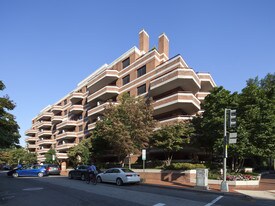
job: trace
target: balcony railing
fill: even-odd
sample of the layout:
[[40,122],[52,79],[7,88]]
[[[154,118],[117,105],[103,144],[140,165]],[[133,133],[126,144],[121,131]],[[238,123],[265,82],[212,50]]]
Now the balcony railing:
[[215,86],[216,88],[216,84],[212,78],[212,76],[210,74],[206,73],[197,73],[198,76],[201,82],[201,91],[207,92],[211,91]]
[[178,68],[164,75],[159,77],[151,82],[150,87],[151,95],[154,96],[170,91],[176,88],[182,88],[182,90],[186,91],[190,91],[194,93],[198,92],[201,86],[200,85],[200,81],[198,77],[195,72],[191,69],[183,68]]
[[191,93],[178,92],[176,93],[158,100],[157,101],[153,103],[154,111],[154,115],[157,115],[166,113],[180,109],[184,111],[187,114],[193,115],[194,114],[200,110],[200,101]]
[[50,145],[55,143],[55,140],[51,139],[42,139],[44,140],[39,140],[37,141],[37,145]]
[[61,150],[66,150],[70,148],[75,146],[77,144],[75,143],[63,143],[65,144],[61,144],[56,146],[56,150],[60,151]]
[[73,104],[80,101],[84,99],[85,94],[80,92],[75,92],[71,94],[70,100]]
[[87,86],[90,91],[96,91],[108,85],[118,79],[118,71],[116,70],[106,70],[99,74],[88,83],[88,86]]
[[37,130],[33,129],[28,129],[25,133],[25,135],[30,136],[35,135],[37,132]]
[[88,102],[90,102],[99,99],[104,102],[118,95],[119,93],[119,88],[116,86],[107,86],[103,88],[92,94],[88,96]]
[[50,130],[45,130],[38,132],[38,137],[47,136],[51,136],[52,135],[52,131]]
[[[97,106],[96,107],[89,110],[88,112],[88,116],[90,117],[94,117],[100,115],[98,114],[102,114],[102,113],[105,109],[110,103],[108,102],[106,102],[102,104]],[[113,102],[112,103],[113,105],[117,105],[119,103]]]
[[77,133],[75,132],[64,132],[60,134],[59,134],[56,136],[56,140],[65,139],[72,139],[77,137]]
[[75,114],[78,113],[82,113],[84,110],[84,106],[82,105],[72,105],[70,109],[70,113],[71,112]]
[[63,118],[63,122],[58,124],[57,127],[58,130],[65,128],[71,128],[76,126],[77,125],[77,121],[75,120],[70,120],[66,119],[65,121]]
[[38,121],[44,119],[44,120],[48,120],[51,119],[52,113],[50,112],[44,112],[40,114],[39,114],[37,118]]
[[38,123],[37,128],[42,128],[51,127],[52,126],[52,122],[50,121],[43,121],[42,119],[42,121]]

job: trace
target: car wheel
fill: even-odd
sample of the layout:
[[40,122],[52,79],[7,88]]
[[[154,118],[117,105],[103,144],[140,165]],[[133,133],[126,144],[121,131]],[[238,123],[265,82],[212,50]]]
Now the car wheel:
[[84,181],[85,179],[85,175],[83,174],[81,174],[81,180]]
[[69,173],[69,179],[73,179],[73,177],[71,173]]
[[43,177],[44,176],[43,173],[39,172],[41,173],[38,173],[38,177]]
[[18,173],[13,173],[12,176],[16,178],[17,177],[19,176]]
[[102,180],[100,176],[97,177],[97,182],[100,183],[102,183]]
[[123,181],[119,178],[117,178],[116,183],[119,187],[120,186],[123,184]]

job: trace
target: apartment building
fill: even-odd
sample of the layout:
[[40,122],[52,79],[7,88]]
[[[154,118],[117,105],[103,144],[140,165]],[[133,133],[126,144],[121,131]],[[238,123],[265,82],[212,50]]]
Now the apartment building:
[[158,48],[149,49],[149,36],[146,31],[142,30],[139,34],[139,48],[134,47],[123,54],[109,65],[105,64],[77,85],[76,89],[71,92],[54,104],[47,107],[40,112],[37,116],[32,119],[32,127],[25,132],[26,136],[27,147],[30,152],[37,152],[39,162],[45,161],[45,153],[51,148],[55,149],[57,158],[65,162],[68,157],[67,152],[70,148],[76,145],[83,139],[89,136],[91,132],[95,127],[96,121],[101,117],[108,100],[112,100],[115,103],[119,94],[127,92],[134,96],[142,95],[152,97],[154,110],[154,117],[158,122],[158,126],[169,124],[189,119],[201,111],[201,103],[209,93],[216,85],[209,73],[197,73],[187,65],[183,58],[179,55],[169,58],[169,39],[165,34],[161,34],[158,38]]

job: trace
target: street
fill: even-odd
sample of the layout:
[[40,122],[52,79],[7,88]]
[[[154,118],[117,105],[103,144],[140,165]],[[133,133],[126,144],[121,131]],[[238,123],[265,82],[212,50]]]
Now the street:
[[196,191],[173,189],[163,188],[141,184],[139,185],[126,185],[119,187],[112,184],[103,184],[91,185],[79,180],[71,180],[66,177],[60,176],[52,176],[40,178],[32,177],[21,177],[17,178],[7,177],[5,173],[0,173],[0,205],[8,205],[6,206],[18,205],[22,206],[29,205],[46,205],[57,206],[66,205],[70,206],[83,205],[95,205],[99,206],[108,205],[113,206],[117,205],[134,206],[144,205],[153,206],[178,206],[182,205],[191,206],[210,206],[214,205],[237,206],[275,206],[275,201],[260,199],[257,200],[247,196],[237,194],[233,195],[231,194],[225,195],[217,193]]

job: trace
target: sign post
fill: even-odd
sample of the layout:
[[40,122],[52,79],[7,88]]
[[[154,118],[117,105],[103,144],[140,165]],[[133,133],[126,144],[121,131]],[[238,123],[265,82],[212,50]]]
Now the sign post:
[[142,153],[143,167],[143,176],[145,182],[145,167],[146,153],[146,149],[142,149]]

